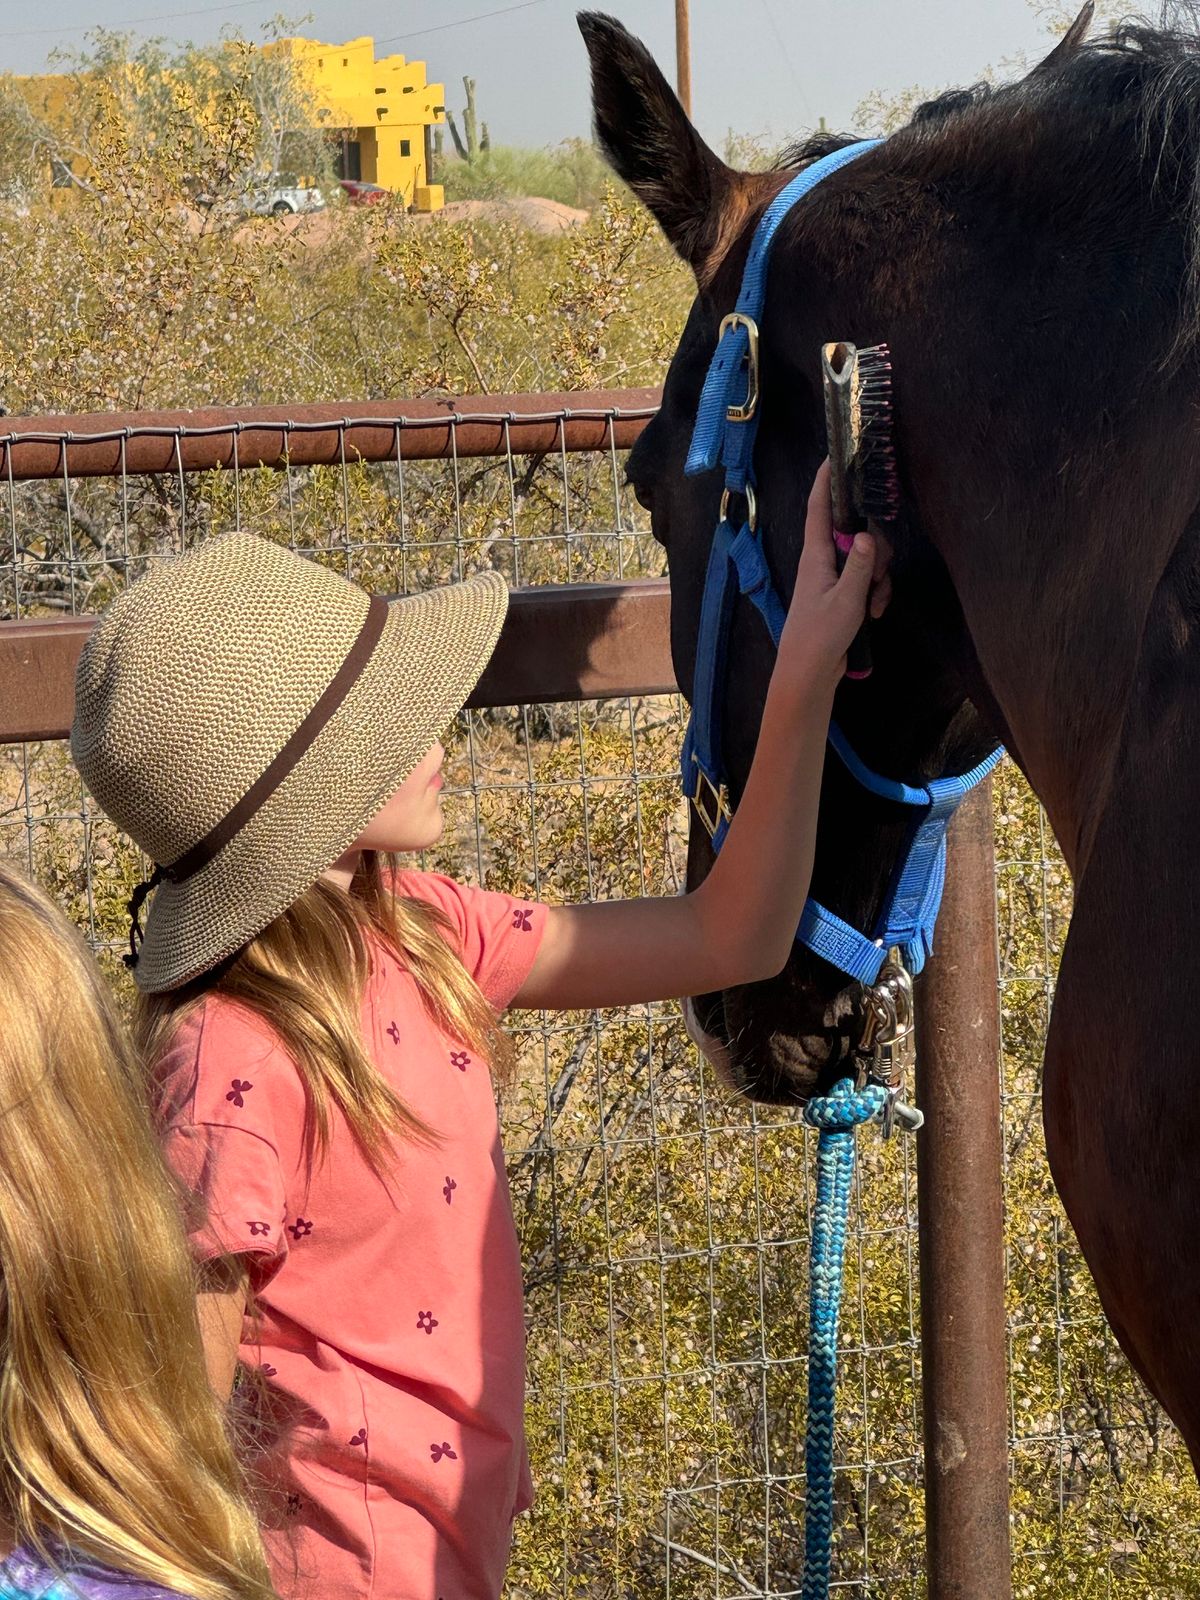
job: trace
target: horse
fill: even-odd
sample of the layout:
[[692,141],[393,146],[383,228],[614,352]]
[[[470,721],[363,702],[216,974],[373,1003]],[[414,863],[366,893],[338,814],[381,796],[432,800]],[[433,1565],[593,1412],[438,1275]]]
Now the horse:
[[[1200,834],[1191,815],[1200,766],[1200,40],[1179,17],[1089,40],[1090,4],[1047,58],[1019,81],[947,93],[918,108],[907,126],[828,177],[790,213],[775,240],[763,316],[756,482],[765,553],[779,595],[791,596],[807,493],[825,449],[819,351],[831,338],[891,347],[900,508],[890,525],[892,604],[872,630],[873,675],[839,687],[835,712],[845,735],[873,770],[916,784],[971,767],[1002,740],[1042,801],[1073,878],[1075,899],[1046,1045],[1043,1116],[1051,1171],[1119,1342],[1200,1463],[1200,1165],[1200,1042],[1188,1007],[1193,959],[1187,937],[1200,901]],[[706,562],[719,507],[720,474],[683,475],[697,403],[722,316],[733,308],[751,235],[767,204],[801,168],[849,141],[823,134],[790,150],[771,172],[735,172],[704,145],[648,51],[614,19],[591,12],[579,18],[590,58],[596,135],[610,165],[648,207],[696,279],[696,295],[665,380],[661,410],[631,452],[626,473],[669,559],[673,663],[684,695],[691,694]],[[757,1100],[800,1103],[849,1071],[864,1022],[861,989],[799,944],[778,979],[691,1000],[694,1027],[735,1088]],[[899,806],[866,793],[833,758],[824,769],[812,893],[855,928],[871,928],[909,821]],[[732,805],[749,769],[774,652],[760,618],[744,599],[734,612],[722,715]],[[709,835],[692,819],[687,883],[699,883],[713,862]]]

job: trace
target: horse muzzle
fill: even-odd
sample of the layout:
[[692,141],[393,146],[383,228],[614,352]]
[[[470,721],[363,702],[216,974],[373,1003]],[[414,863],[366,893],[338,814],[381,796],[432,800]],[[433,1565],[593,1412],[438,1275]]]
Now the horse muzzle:
[[824,1091],[854,1064],[865,1024],[860,986],[853,984],[824,1000],[807,989],[797,990],[785,974],[775,980],[684,1000],[682,1009],[688,1034],[724,1086],[731,1092],[765,1104],[799,1104]]

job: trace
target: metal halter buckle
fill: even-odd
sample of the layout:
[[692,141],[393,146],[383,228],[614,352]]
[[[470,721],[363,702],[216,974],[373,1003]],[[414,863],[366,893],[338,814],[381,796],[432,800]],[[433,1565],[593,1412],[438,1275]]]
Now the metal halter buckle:
[[722,819],[728,824],[732,819],[732,812],[729,802],[727,787],[724,783],[715,785],[693,755],[692,760],[697,772],[695,789],[689,797],[698,817],[711,839],[715,835]]
[[748,315],[734,311],[728,314],[722,320],[719,328],[718,343],[727,331],[740,326],[745,328],[748,336],[747,369],[747,389],[744,402],[739,405],[732,404],[727,407],[726,416],[729,422],[746,422],[756,414],[759,397],[759,331],[756,321]]
[[923,1113],[900,1100],[906,1070],[913,1058],[914,1016],[912,978],[904,967],[897,951],[891,951],[874,984],[864,988],[866,1013],[863,1031],[856,1053],[859,1058],[857,1081],[860,1088],[871,1082],[881,1085],[889,1091],[882,1118],[883,1136],[889,1139],[897,1123],[907,1131],[915,1131],[923,1125]]

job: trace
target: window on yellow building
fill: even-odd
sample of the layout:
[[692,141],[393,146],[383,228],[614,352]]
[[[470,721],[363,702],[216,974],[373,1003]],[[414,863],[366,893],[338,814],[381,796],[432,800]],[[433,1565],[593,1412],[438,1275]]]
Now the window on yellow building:
[[400,142],[400,155],[404,158],[410,157],[411,153],[411,141],[403,138]]

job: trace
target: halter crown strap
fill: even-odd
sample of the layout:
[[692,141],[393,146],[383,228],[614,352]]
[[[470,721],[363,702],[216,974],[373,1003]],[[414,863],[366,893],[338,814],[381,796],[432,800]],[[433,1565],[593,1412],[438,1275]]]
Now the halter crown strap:
[[727,317],[702,392],[684,473],[695,476],[722,463],[726,468],[726,486],[736,492],[753,480],[752,457],[757,424],[756,413],[742,422],[728,423],[729,406],[745,395],[744,371],[762,314],[771,247],[780,226],[795,204],[827,177],[882,142],[874,139],[851,144],[814,162],[789,182],[768,206],[758,224],[748,254],[734,315]]

